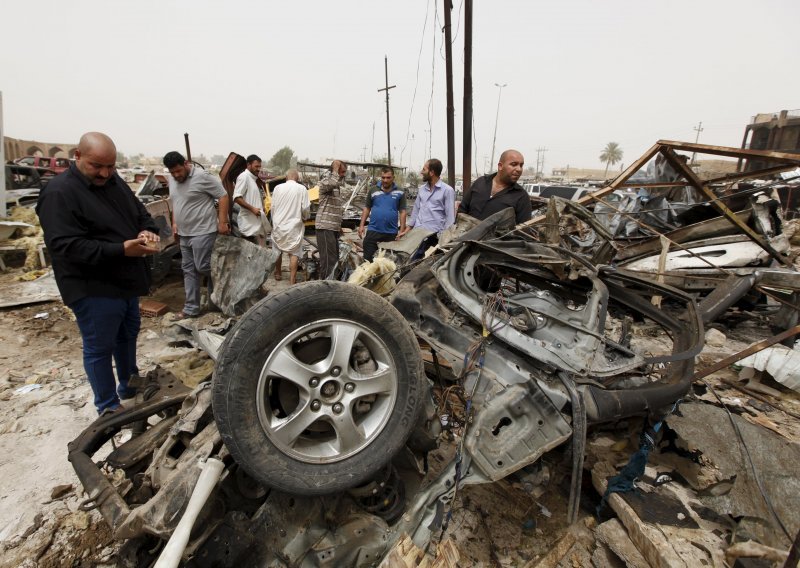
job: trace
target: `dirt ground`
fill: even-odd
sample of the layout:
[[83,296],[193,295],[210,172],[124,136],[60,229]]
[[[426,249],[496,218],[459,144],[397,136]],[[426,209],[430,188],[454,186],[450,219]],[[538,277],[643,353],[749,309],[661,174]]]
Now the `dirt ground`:
[[[137,560],[119,543],[113,542],[108,527],[96,511],[82,511],[81,504],[86,498],[67,458],[67,444],[96,418],[91,392],[82,367],[80,337],[71,311],[57,301],[3,310],[0,319],[0,566],[137,566]],[[546,493],[537,496],[525,491],[521,483],[511,479],[490,485],[465,488],[455,509],[448,534],[456,543],[464,565],[499,566],[524,566],[545,554],[565,535],[568,483],[552,483]],[[174,273],[156,291],[152,299],[166,303],[171,311],[157,318],[144,318],[139,340],[139,362],[142,372],[161,364],[190,385],[211,374],[213,363],[206,354],[179,340],[172,313],[182,308],[183,289],[179,274]],[[745,347],[751,342],[770,335],[763,319],[732,319],[720,326],[728,338],[721,347],[708,346],[697,362],[700,368]],[[611,437],[622,464],[631,451],[637,424],[624,424],[603,433]],[[579,526],[590,541],[598,497],[589,481],[585,484]],[[799,421],[765,407],[763,412],[790,442],[800,441]],[[590,560],[575,551],[565,565],[586,565]],[[730,389],[719,389],[734,404],[746,397]],[[225,318],[217,312],[202,316],[208,324],[221,323]],[[710,380],[719,387],[719,378],[735,378],[735,373],[727,368]],[[0,285],[20,275],[19,269],[0,275]],[[282,283],[269,282],[272,292],[287,286],[288,273]],[[796,393],[785,395],[794,409],[800,407]],[[659,342],[660,338],[644,335],[638,340]]]

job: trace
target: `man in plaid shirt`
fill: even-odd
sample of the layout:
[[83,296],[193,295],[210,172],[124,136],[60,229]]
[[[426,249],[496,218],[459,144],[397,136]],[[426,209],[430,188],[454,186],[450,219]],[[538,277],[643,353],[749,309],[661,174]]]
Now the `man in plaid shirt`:
[[338,259],[338,245],[344,206],[344,201],[341,196],[340,189],[343,183],[347,167],[345,163],[339,160],[334,160],[329,171],[319,182],[319,206],[315,220],[315,231],[320,260],[320,279],[325,279],[329,277]]

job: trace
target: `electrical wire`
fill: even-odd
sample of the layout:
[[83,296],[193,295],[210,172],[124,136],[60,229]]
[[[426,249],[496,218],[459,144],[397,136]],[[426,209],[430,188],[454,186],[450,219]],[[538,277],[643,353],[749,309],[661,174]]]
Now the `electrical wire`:
[[411,128],[411,124],[419,80],[420,72],[420,65],[422,53],[423,50],[429,12],[430,2],[426,3],[426,10],[419,48],[415,82],[412,98],[411,108],[410,109],[407,127],[407,131],[405,143],[401,151],[401,166],[402,164],[402,157],[408,144]]
[[451,43],[454,44],[459,32],[460,28],[461,17],[461,13],[464,1],[465,0],[461,0],[456,21],[457,21],[457,26],[455,32],[452,37],[451,39]]
[[[436,70],[436,33],[434,30],[433,37],[432,55],[431,66],[431,90],[428,108],[427,120],[428,124],[428,141],[429,145],[428,150],[428,154],[430,157],[432,144],[432,125],[433,105]],[[434,23],[438,17],[438,3],[434,2]]]

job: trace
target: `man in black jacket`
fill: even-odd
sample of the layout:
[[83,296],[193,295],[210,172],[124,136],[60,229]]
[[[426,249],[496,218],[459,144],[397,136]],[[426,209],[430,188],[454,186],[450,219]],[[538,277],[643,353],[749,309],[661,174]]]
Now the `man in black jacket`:
[[485,175],[477,179],[465,193],[464,197],[459,206],[459,212],[465,213],[480,220],[484,220],[491,215],[505,208],[510,207],[514,208],[517,225],[531,219],[532,210],[530,198],[523,188],[517,182],[522,173],[524,166],[524,158],[521,153],[515,150],[505,150],[500,157],[496,174]]
[[[120,399],[132,398],[136,392],[128,387],[128,379],[138,372],[136,361],[136,343],[140,325],[138,297],[148,293],[150,282],[149,268],[143,257],[158,252],[158,228],[142,204],[115,170],[116,147],[106,134],[91,132],[82,136],[75,154],[75,163],[50,181],[40,195],[36,209],[51,257],[56,281],[63,300],[74,312],[83,341],[83,361],[99,414],[120,408]],[[115,362],[119,387],[115,381],[111,359]]]

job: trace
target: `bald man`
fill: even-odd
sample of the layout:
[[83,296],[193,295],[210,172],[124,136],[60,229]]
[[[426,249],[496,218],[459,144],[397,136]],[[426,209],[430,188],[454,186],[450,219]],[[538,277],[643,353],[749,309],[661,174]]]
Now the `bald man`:
[[509,207],[514,209],[517,224],[530,220],[532,212],[532,208],[529,196],[517,182],[522,174],[524,166],[524,158],[521,153],[512,149],[503,152],[500,156],[496,173],[483,176],[475,180],[468,191],[464,192],[464,197],[459,206],[459,212],[465,213],[482,221],[495,213]]
[[287,181],[275,187],[272,196],[271,209],[273,228],[271,236],[273,249],[279,253],[275,269],[275,280],[282,280],[281,267],[282,253],[288,253],[290,258],[290,284],[295,285],[299,258],[303,252],[304,225],[303,221],[310,217],[310,201],[306,187],[299,183],[299,175],[296,169],[289,169],[286,174]]
[[[116,411],[121,405],[120,399],[132,398],[136,391],[127,385],[132,375],[137,375],[136,342],[140,327],[139,296],[149,293],[150,273],[144,257],[158,252],[158,227],[141,203],[115,170],[116,148],[110,137],[98,132],[90,132],[82,135],[75,154],[75,161],[67,170],[53,178],[41,192],[36,209],[51,258],[56,281],[64,303],[74,312],[83,341],[83,359],[85,371],[94,394],[94,403],[99,414]],[[116,382],[112,366],[112,359],[116,368]]]

